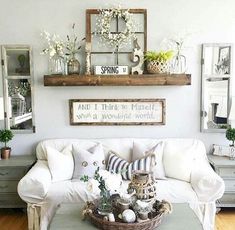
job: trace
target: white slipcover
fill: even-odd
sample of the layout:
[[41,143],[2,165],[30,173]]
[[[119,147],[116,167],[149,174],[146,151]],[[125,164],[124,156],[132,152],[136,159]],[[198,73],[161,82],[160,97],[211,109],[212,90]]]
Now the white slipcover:
[[48,167],[47,161],[45,161],[39,160],[30,170],[26,175],[26,176],[21,179],[18,185],[18,192],[22,199],[28,202],[37,203],[43,200],[46,195],[47,195],[49,188],[50,187],[52,183],[52,179],[51,174]]
[[[95,193],[90,193],[83,182],[77,181],[73,182],[70,180],[60,182],[52,183],[50,172],[47,163],[46,153],[45,150],[46,146],[50,146],[60,151],[69,144],[75,144],[80,146],[80,148],[89,149],[97,143],[104,145],[106,157],[109,150],[114,151],[127,160],[131,160],[132,149],[134,141],[144,144],[153,146],[162,140],[170,149],[178,154],[184,154],[190,148],[194,147],[193,166],[190,173],[190,182],[184,181],[184,174],[181,179],[182,172],[175,177],[179,179],[168,178],[165,180],[158,180],[156,185],[157,187],[157,195],[159,200],[164,199],[174,203],[188,203],[203,224],[204,230],[214,230],[214,221],[216,208],[214,202],[224,194],[224,182],[211,168],[208,162],[204,145],[201,141],[193,139],[154,139],[120,138],[117,139],[56,139],[46,140],[39,143],[36,150],[38,161],[19,183],[18,188],[18,192],[22,199],[28,203],[28,207],[29,229],[37,229],[46,230],[55,212],[58,205],[63,202],[83,202],[97,198],[99,194]],[[183,162],[174,162],[178,165],[182,163],[181,167],[185,167]],[[171,154],[169,149],[162,154]],[[171,164],[167,163],[165,166],[163,161],[164,168]],[[172,169],[165,168],[166,172]],[[126,187],[129,182],[124,182]],[[167,155],[165,159],[169,158]]]

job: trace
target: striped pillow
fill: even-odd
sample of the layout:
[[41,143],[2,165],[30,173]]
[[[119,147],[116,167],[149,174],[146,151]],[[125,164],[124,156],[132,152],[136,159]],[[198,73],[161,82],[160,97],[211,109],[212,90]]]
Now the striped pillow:
[[110,172],[117,173],[121,173],[123,180],[131,180],[132,172],[133,171],[137,170],[152,171],[152,167],[156,164],[155,161],[155,156],[153,155],[149,155],[143,158],[139,159],[136,160],[130,163],[116,155],[114,152],[110,152],[110,153],[107,166],[107,170]]

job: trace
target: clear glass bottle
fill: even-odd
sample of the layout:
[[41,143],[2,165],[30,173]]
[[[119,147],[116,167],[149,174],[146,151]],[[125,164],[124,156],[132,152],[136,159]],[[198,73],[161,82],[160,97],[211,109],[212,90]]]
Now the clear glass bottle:
[[177,53],[174,57],[173,56],[172,63],[171,72],[177,74],[181,74],[186,72],[186,57],[183,55],[181,55],[179,49]]

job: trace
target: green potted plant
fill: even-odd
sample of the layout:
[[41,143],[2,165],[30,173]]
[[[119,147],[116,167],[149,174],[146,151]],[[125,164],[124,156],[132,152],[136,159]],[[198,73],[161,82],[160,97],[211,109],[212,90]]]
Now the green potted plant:
[[230,127],[226,130],[226,138],[230,141],[232,141],[232,144],[229,146],[234,147],[235,137],[235,129]]
[[1,148],[1,158],[4,159],[8,159],[10,157],[11,149],[11,148],[7,146],[7,144],[11,139],[12,141],[13,136],[14,136],[11,130],[5,129],[4,130],[0,130],[0,142],[3,142],[4,143],[4,147]]
[[167,50],[169,51],[158,51],[160,52],[154,51],[147,51],[144,57],[145,57],[145,61],[147,62],[147,69],[148,73],[153,74],[161,73],[165,73],[169,71],[169,61],[173,58],[174,54],[175,53],[171,50]]

